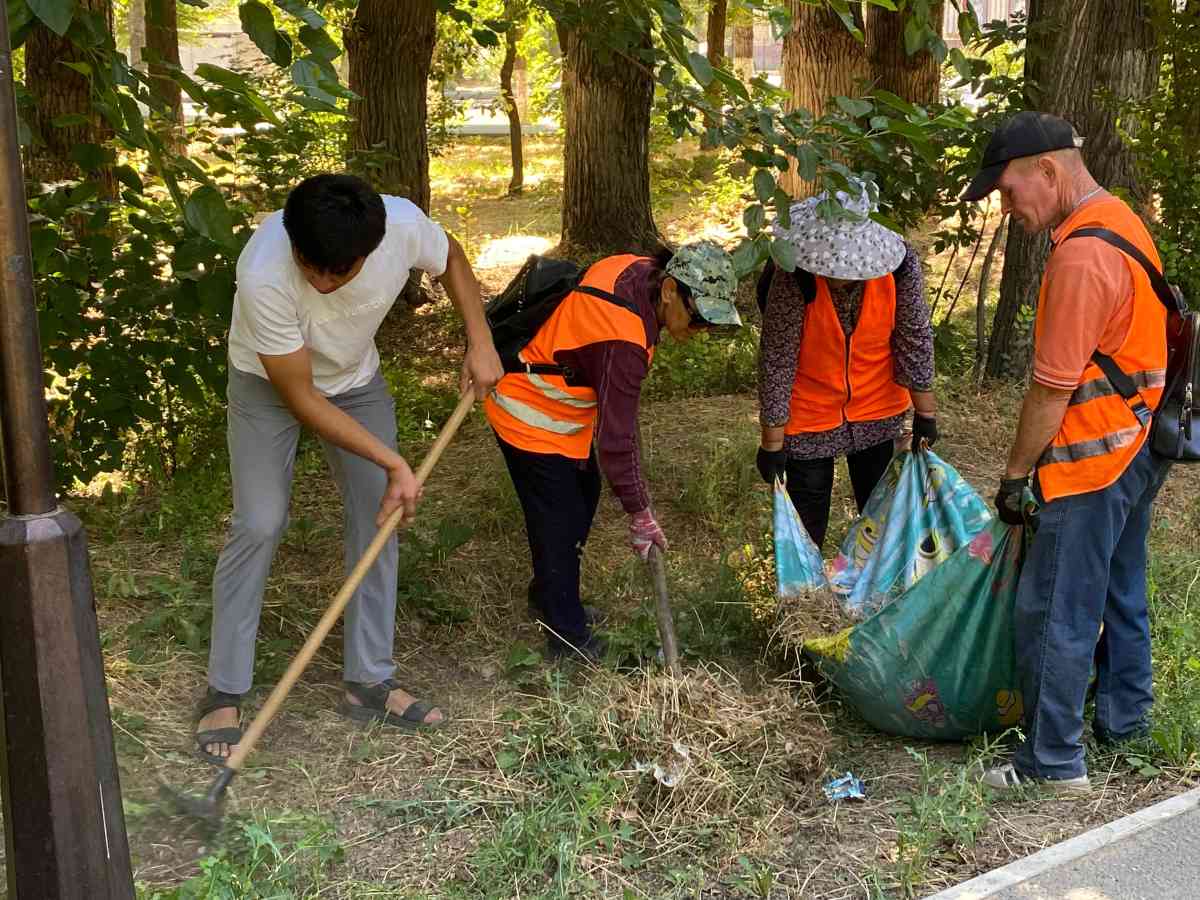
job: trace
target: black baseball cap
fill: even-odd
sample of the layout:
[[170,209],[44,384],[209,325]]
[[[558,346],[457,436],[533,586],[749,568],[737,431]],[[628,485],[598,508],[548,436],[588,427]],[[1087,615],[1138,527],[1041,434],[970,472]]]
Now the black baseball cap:
[[984,153],[981,168],[960,198],[965,201],[977,201],[988,195],[995,187],[1009,161],[1062,149],[1079,148],[1083,142],[1069,122],[1055,115],[1031,111],[1017,113],[993,132]]

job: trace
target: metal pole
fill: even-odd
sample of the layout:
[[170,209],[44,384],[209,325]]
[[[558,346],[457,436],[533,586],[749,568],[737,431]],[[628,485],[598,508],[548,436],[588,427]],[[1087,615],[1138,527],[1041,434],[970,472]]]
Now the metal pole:
[[10,515],[34,515],[52,512],[56,506],[50,452],[31,258],[22,170],[16,133],[16,110],[6,10],[0,12],[0,128],[0,403],[3,409],[2,434],[6,491]]
[[85,536],[79,520],[56,504],[23,180],[16,134],[16,112],[6,5],[0,3],[0,413],[7,514],[0,516],[0,786],[3,796],[8,898],[21,900],[132,900],[134,893]]

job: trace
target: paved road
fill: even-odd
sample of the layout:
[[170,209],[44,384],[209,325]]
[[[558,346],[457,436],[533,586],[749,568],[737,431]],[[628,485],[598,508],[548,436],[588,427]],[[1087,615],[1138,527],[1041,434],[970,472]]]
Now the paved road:
[[1120,900],[1200,900],[1200,789],[1196,789],[1101,827],[928,898],[931,900]]
[[1076,860],[1053,868],[1034,878],[991,895],[990,900],[1195,900],[1200,897],[1200,809],[1174,817],[1161,824],[1094,851]]

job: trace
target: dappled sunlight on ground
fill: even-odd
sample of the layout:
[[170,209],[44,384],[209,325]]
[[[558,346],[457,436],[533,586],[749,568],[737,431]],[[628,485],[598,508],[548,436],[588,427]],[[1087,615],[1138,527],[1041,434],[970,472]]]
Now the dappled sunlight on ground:
[[530,254],[545,254],[555,243],[546,237],[524,234],[515,234],[490,240],[483,243],[476,259],[476,267],[481,268],[521,265]]

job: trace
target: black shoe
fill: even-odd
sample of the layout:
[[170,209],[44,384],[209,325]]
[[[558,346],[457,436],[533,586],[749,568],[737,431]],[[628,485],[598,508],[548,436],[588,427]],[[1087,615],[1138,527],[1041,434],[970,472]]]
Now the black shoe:
[[[585,625],[590,629],[604,623],[605,618],[597,608],[591,605],[584,604],[583,608]],[[531,623],[546,622],[546,613],[541,607],[530,601],[527,605],[527,614]]]
[[598,665],[602,664],[608,649],[607,642],[602,638],[594,634],[577,643],[573,643],[551,635],[547,637],[547,658],[552,661],[571,660]]

